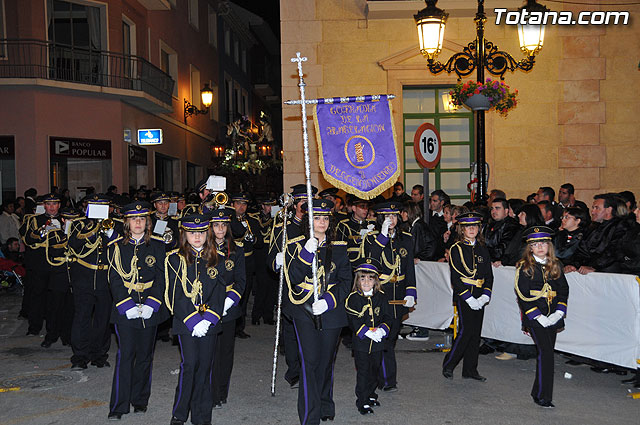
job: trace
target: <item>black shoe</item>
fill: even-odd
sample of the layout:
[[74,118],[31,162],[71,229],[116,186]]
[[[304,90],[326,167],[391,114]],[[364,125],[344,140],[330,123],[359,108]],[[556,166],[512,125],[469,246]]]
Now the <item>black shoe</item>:
[[63,341],[61,342],[63,346],[69,346],[71,345],[69,341]]
[[215,402],[213,408],[216,409],[222,409],[222,404],[219,400],[218,402]]
[[145,413],[147,410],[147,406],[145,405],[133,405],[134,409],[134,412],[132,413]]
[[113,412],[108,414],[108,419],[113,421],[120,420],[121,420],[122,416],[122,413],[117,413]]
[[363,407],[358,407],[358,410],[361,415],[372,414],[374,413],[373,409],[368,405],[364,405]]
[[170,425],[184,425],[185,421],[180,420],[174,417],[173,416],[170,422]]
[[246,333],[243,331],[237,331],[235,335],[237,338],[244,339],[250,338],[250,335]]
[[621,383],[624,384],[633,384],[637,382],[640,382],[640,376],[635,375],[630,378],[622,380]]
[[258,319],[252,319],[251,324],[257,326],[261,325],[260,324],[260,320]]
[[535,397],[533,397],[535,403],[540,406],[544,408],[554,408],[555,406],[551,401],[542,399],[539,399]]
[[397,386],[395,385],[391,385],[393,386],[385,386],[383,389],[384,392],[397,392],[398,390]]
[[326,420],[333,421],[335,416],[330,416],[326,415],[328,416],[322,416],[321,419],[323,421],[328,421]]
[[87,369],[87,363],[85,362],[75,362],[77,363],[72,363],[71,370],[80,370]]
[[223,404],[226,404],[227,403],[227,399],[225,398],[223,399],[222,399],[219,401]]
[[576,366],[584,364],[575,360],[569,360],[564,363],[571,366]]
[[98,367],[96,368],[110,367],[110,363],[106,360],[95,360],[91,362],[91,365]]
[[39,332],[31,331],[28,330],[26,334],[26,336],[38,336],[39,334]]
[[41,347],[46,348],[50,348],[53,343],[52,342],[45,339],[41,344]]
[[375,406],[381,406],[381,403],[376,399],[372,398],[368,399],[370,400],[370,405]]
[[484,377],[476,373],[477,374],[471,375],[462,375],[463,379],[471,379],[476,380],[482,382],[486,382],[487,379]]
[[290,380],[287,380],[287,381],[289,384],[291,389],[298,388],[299,386],[299,377],[296,377]]
[[479,347],[479,354],[486,355],[495,352],[495,349],[486,344],[484,344]]
[[442,373],[445,378],[451,380],[453,380],[453,371],[445,368],[445,369],[442,370]]

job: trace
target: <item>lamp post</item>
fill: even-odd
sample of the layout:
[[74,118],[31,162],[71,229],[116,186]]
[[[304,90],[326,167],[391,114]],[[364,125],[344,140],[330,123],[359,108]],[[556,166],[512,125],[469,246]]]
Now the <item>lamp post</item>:
[[[477,81],[484,82],[485,69],[491,74],[504,79],[504,74],[508,71],[514,72],[517,68],[523,71],[529,71],[534,67],[535,57],[542,47],[544,38],[544,25],[518,25],[520,47],[526,57],[518,61],[508,53],[500,50],[492,42],[485,39],[484,33],[487,17],[484,11],[484,0],[477,0],[478,6],[474,20],[476,27],[476,39],[468,44],[462,51],[454,54],[444,64],[436,60],[437,55],[441,52],[448,13],[436,6],[437,0],[425,0],[427,7],[417,13],[414,17],[418,32],[420,51],[427,61],[427,67],[431,73],[438,74],[444,71],[448,73],[455,72],[459,81],[464,77],[470,75],[475,69],[477,74]],[[486,199],[485,144],[485,118],[483,110],[475,111],[476,117],[476,156],[478,185],[477,198],[482,201]],[[534,0],[527,0],[526,4],[519,11],[544,13],[550,10],[539,4]]]
[[208,112],[213,100],[213,92],[208,83],[206,83],[201,91],[201,99],[204,109],[200,110],[196,106],[192,104],[186,99],[184,99],[184,121],[187,125],[187,118],[192,115],[196,115],[208,113]]

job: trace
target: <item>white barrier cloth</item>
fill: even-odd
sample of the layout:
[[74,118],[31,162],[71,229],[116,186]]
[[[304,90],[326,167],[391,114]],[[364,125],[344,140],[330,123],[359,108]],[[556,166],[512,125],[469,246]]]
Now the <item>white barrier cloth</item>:
[[[565,320],[565,330],[558,334],[556,350],[635,369],[637,365],[636,359],[640,358],[640,287],[634,275],[599,273],[583,275],[574,272],[566,275],[570,290],[567,316]],[[452,293],[448,263],[426,262],[421,261],[416,266],[416,283],[419,302],[404,323],[433,329],[444,329],[449,325],[453,317]],[[486,306],[482,333],[483,337],[521,344],[532,344],[531,338],[522,332],[520,314],[514,290],[515,267],[500,267],[493,269],[494,281],[491,302]]]

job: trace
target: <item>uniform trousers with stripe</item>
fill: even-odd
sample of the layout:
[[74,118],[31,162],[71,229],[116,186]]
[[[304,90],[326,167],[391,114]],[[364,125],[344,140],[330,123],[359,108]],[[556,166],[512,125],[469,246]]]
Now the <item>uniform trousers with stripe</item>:
[[111,341],[111,334],[109,320],[112,308],[112,298],[109,290],[95,290],[76,287],[73,292],[74,302],[74,315],[71,333],[71,343],[73,351],[72,363],[103,362],[107,360]]
[[365,405],[369,405],[371,399],[377,399],[377,395],[375,391],[378,385],[378,375],[381,364],[382,356],[382,351],[375,351],[370,353],[353,350],[355,365],[357,371],[355,392],[356,394],[356,407],[361,408]]
[[212,411],[213,404],[211,395],[212,375],[211,368],[216,347],[217,334],[207,335],[203,337],[196,337],[180,334],[178,338],[181,352],[181,359],[179,379],[176,390],[172,415],[179,420],[186,421],[191,411],[191,421],[195,424],[211,423]]
[[214,405],[228,398],[230,384],[230,380],[234,362],[235,340],[235,334],[236,320],[226,321],[222,320],[217,326],[221,326],[222,331],[218,336],[215,352],[213,359],[211,387],[212,397]]
[[531,393],[532,397],[542,400],[552,401],[553,393],[554,371],[554,348],[557,334],[557,330],[554,328],[530,327],[529,331],[536,345],[537,350],[536,365],[536,375]]
[[484,313],[484,309],[474,310],[470,308],[467,302],[458,297],[456,303],[459,315],[458,333],[452,344],[451,351],[445,356],[443,364],[443,369],[449,370],[453,371],[460,361],[463,360],[463,365],[462,376],[473,376],[479,373],[477,370],[481,332]]
[[115,324],[115,330],[118,344],[110,404],[110,413],[118,413],[125,414],[129,412],[130,405],[141,406],[147,406],[151,392],[152,366],[157,326],[147,326],[143,328],[137,328],[130,326],[124,326]]
[[311,319],[307,320],[294,319],[294,327],[298,342],[301,364],[300,384],[298,394],[298,412],[301,425],[319,425],[322,416],[335,416],[335,405],[333,401],[333,372],[341,328],[316,330]]
[[395,348],[400,330],[402,326],[402,317],[397,317],[392,319],[390,326],[390,331],[388,337],[383,340],[384,347],[382,353],[381,367],[380,367],[378,375],[378,386],[382,388],[397,385],[397,364],[395,354]]

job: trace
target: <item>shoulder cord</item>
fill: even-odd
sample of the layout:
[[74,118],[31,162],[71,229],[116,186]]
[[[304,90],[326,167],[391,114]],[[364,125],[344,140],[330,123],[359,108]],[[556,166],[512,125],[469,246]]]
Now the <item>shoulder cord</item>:
[[475,278],[476,272],[477,274],[477,269],[475,261],[475,256],[472,252],[473,260],[473,270],[469,269],[465,262],[461,246],[457,243],[453,245],[458,248],[457,249],[463,266],[467,274],[461,273],[455,266],[454,262],[450,257],[450,263],[452,267],[459,275],[464,276],[470,278]]
[[[95,242],[88,242],[88,238],[94,234],[95,230],[87,233],[87,236],[83,238],[78,233],[78,239],[86,239],[86,241],[79,253],[77,252],[70,246],[70,250],[74,256],[81,259],[85,258],[94,252],[98,247],[102,241],[102,237],[98,234]],[[95,229],[100,229],[97,225]],[[88,250],[85,253],[85,248]]]
[[[522,301],[529,302],[535,301],[547,295],[548,291],[553,290],[547,281],[545,273],[542,267],[542,275],[544,284],[538,295],[533,297],[525,297],[520,290],[518,285],[519,277],[521,269],[521,266],[518,266],[516,271],[515,280],[515,289],[518,296]],[[547,301],[548,305],[550,303]]]
[[[114,253],[112,258],[109,258],[110,266],[113,267],[123,280],[123,281],[131,286],[132,283],[136,283],[138,279],[137,259],[137,255],[133,255],[130,265],[130,272],[125,272],[122,265],[119,245],[116,241],[114,244]],[[128,293],[130,294],[132,290],[132,287],[128,288]]]
[[[301,289],[300,291],[296,292],[291,283],[288,272],[289,266],[285,260],[283,265],[284,269],[284,274],[287,284],[289,291],[288,295],[291,302],[295,305],[299,305],[303,304],[313,295],[313,291],[310,291],[299,300],[295,299],[294,296],[301,296],[304,290]],[[289,265],[298,254],[301,248],[300,244],[296,242],[296,246],[289,262]],[[317,273],[318,280],[324,277],[324,266],[318,268]],[[306,277],[304,279],[307,283],[313,281]],[[319,288],[322,285],[318,285]]]
[[[175,292],[178,280],[180,280],[183,292],[190,299],[195,307],[198,294],[202,301],[202,284],[198,278],[197,267],[197,258],[195,263],[197,276],[194,282],[191,282],[187,277],[187,266],[185,257],[179,254],[178,253],[179,261],[178,271],[172,266],[169,260],[170,256],[165,256],[165,281],[166,283],[164,296],[166,305],[173,315],[175,300]],[[173,295],[171,303],[169,299],[169,266],[176,276],[173,283]],[[187,288],[187,283],[191,285],[192,290],[190,292]]]
[[346,312],[359,318],[363,317],[365,313],[369,308],[370,310],[370,306],[371,305],[367,304],[363,306],[361,311],[359,313],[357,310],[351,309],[348,305],[348,300],[351,296],[351,295],[347,298],[347,302],[345,304]]

